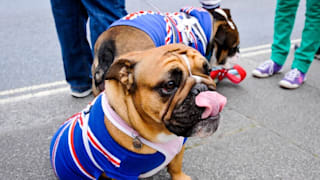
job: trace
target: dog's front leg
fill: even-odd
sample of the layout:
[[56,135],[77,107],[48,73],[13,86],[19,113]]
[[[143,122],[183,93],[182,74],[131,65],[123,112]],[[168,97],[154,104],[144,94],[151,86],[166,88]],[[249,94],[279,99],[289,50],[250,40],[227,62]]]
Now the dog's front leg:
[[171,176],[172,180],[191,180],[191,177],[185,174],[182,170],[183,155],[184,155],[185,146],[183,146],[181,150],[168,165],[168,171]]

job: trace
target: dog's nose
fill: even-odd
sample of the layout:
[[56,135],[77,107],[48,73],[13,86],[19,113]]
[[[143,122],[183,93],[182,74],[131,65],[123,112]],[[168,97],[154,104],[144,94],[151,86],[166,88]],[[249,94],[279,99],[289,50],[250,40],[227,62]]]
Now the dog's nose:
[[194,85],[191,90],[191,93],[195,95],[196,97],[200,92],[207,91],[208,90],[208,86],[202,83],[197,84],[199,83],[196,84]]

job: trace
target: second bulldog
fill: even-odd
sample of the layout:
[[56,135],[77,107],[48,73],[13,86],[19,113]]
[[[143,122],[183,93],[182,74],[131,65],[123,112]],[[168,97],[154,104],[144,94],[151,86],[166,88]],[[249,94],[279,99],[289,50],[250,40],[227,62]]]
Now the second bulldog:
[[209,65],[206,59],[196,50],[181,44],[173,44],[138,52],[131,52],[116,59],[111,66],[106,74],[105,89],[86,109],[74,115],[62,125],[52,139],[50,151],[52,166],[57,176],[61,179],[86,179],[111,178],[121,180],[135,180],[139,177],[150,177],[166,166],[173,180],[187,180],[192,179],[182,172],[182,162],[186,137],[196,136],[201,137],[208,136],[215,132],[218,127],[220,114],[226,102],[226,98],[215,91],[215,84],[209,75]]
[[150,11],[142,11],[130,14],[115,22],[111,25],[109,29],[100,35],[95,45],[95,55],[94,62],[92,66],[93,80],[93,92],[95,96],[104,89],[104,81],[106,73],[111,64],[115,58],[125,53],[137,50],[143,50],[168,44],[177,43],[182,43],[196,49],[209,60],[211,65],[224,65],[227,61],[227,57],[233,57],[238,52],[239,38],[239,34],[236,26],[233,21],[229,10],[220,8],[209,10],[198,8],[189,7],[183,8],[180,12],[172,13],[157,13]]

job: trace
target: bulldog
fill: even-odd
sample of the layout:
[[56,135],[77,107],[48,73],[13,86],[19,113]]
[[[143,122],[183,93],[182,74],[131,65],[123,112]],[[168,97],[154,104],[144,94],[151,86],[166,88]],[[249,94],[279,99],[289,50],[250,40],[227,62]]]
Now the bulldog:
[[182,172],[182,162],[186,138],[195,136],[202,137],[208,136],[215,132],[218,127],[221,112],[226,103],[226,98],[215,91],[215,84],[209,75],[209,62],[196,50],[182,44],[172,44],[143,51],[134,51],[118,57],[112,64],[106,74],[105,90],[97,96],[93,102],[82,111],[74,115],[62,125],[53,137],[50,148],[51,162],[55,173],[59,179],[90,179],[107,178],[127,180],[150,177],[166,166],[173,180],[187,180],[192,179]]
[[208,59],[211,65],[222,65],[226,64],[228,58],[235,57],[237,52],[239,52],[239,34],[236,26],[231,17],[230,10],[220,8],[208,10],[201,8],[186,7],[175,13],[157,13],[150,11],[142,11],[130,14],[115,22],[108,29],[99,36],[94,48],[95,55],[92,70],[93,83],[92,84],[93,93],[96,97],[104,88],[104,81],[107,71],[114,59],[123,54],[132,51],[148,49],[174,43],[182,43],[196,49],[204,56]]

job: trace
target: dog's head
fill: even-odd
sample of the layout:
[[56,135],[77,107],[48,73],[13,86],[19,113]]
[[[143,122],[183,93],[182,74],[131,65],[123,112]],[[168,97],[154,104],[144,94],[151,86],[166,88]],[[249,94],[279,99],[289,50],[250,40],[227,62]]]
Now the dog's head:
[[239,51],[239,44],[240,42],[239,33],[236,26],[231,17],[230,9],[224,9],[218,8],[214,9],[208,10],[211,14],[213,18],[213,34],[210,42],[207,49],[207,58],[209,55],[211,65],[224,65],[229,61],[228,58],[233,58],[238,55]]
[[128,117],[130,122],[133,126],[140,123],[148,123],[153,130],[169,136],[173,134],[186,137],[193,136],[207,136],[216,131],[219,123],[220,113],[226,102],[226,98],[215,91],[215,82],[209,77],[210,66],[206,59],[196,50],[187,46],[180,44],[172,44],[144,51],[129,53],[118,58],[110,67],[106,77],[106,91],[117,91],[118,96],[117,99],[124,99],[126,106]]

